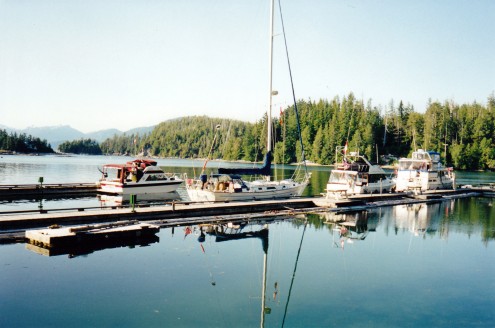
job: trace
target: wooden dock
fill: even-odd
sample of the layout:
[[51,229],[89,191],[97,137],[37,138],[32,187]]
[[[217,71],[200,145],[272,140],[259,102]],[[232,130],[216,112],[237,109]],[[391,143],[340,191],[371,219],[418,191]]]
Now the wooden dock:
[[299,209],[324,208],[332,208],[336,211],[343,211],[357,207],[382,206],[416,202],[439,201],[443,197],[451,197],[474,193],[469,189],[453,191],[435,192],[436,198],[427,200],[425,194],[417,197],[405,194],[361,195],[345,199],[333,200],[322,198],[295,198],[279,200],[266,200],[243,202],[196,203],[192,202],[173,202],[168,205],[130,208],[130,207],[111,209],[110,208],[89,210],[79,209],[77,211],[65,212],[30,213],[26,214],[15,213],[10,215],[8,213],[0,216],[0,230],[18,230],[45,227],[55,224],[68,225],[109,222],[124,220],[135,220],[144,221],[165,220],[196,217],[217,216],[226,216],[240,214],[252,214],[257,213],[287,211]]
[[96,243],[106,241],[113,238],[118,239],[132,238],[144,236],[153,235],[159,232],[160,228],[159,226],[146,223],[142,223],[134,221],[128,221],[126,222],[119,222],[106,224],[92,225],[88,225],[73,227],[61,227],[56,225],[45,229],[27,230],[25,234],[25,238],[29,243],[47,248],[58,247],[62,247],[76,243],[94,242]]
[[109,222],[125,220],[153,221],[160,220],[166,220],[184,218],[212,216],[226,216],[238,214],[248,214],[268,212],[286,211],[290,210],[316,207],[313,198],[297,198],[295,199],[225,203],[207,203],[173,202],[167,206],[140,207],[132,208],[130,207],[111,209],[92,210],[88,211],[79,210],[74,212],[44,213],[39,213],[4,215],[0,215],[0,231],[5,230],[22,230],[36,228],[47,227],[54,224],[63,225],[71,225]]
[[63,183],[61,184],[28,184],[6,185],[0,185],[0,199],[8,200],[19,199],[30,199],[42,197],[43,198],[67,197],[86,196],[96,195],[97,191],[97,183]]
[[147,223],[142,223],[134,221],[123,221],[114,223],[94,225],[88,225],[69,227],[52,226],[46,229],[27,230],[25,233],[25,239],[27,243],[26,248],[37,253],[48,256],[65,254],[69,254],[71,257],[84,254],[88,254],[100,249],[112,248],[128,246],[145,245],[158,241],[156,234],[161,230],[159,226]]

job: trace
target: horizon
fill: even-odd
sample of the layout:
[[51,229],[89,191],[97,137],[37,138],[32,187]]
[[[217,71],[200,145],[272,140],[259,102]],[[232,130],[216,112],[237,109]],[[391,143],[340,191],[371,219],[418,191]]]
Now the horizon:
[[[21,2],[0,0],[0,37],[3,47],[0,57],[0,105],[3,115],[1,124],[16,129],[69,125],[85,134],[114,128],[124,132],[136,127],[147,127],[181,116],[206,116],[254,122],[262,117],[268,106],[268,38],[269,0],[162,2],[122,3],[116,0],[63,2],[26,0]],[[281,2],[297,100],[329,100],[353,93],[356,98],[383,110],[401,102],[414,106],[415,112],[424,113],[429,101],[486,104],[488,97],[495,92],[495,2],[489,0],[400,3],[390,0],[371,4],[362,0],[334,1],[311,0],[306,2]],[[289,82],[278,8],[276,3],[274,41],[274,89],[280,93],[274,100],[273,113],[293,104]]]

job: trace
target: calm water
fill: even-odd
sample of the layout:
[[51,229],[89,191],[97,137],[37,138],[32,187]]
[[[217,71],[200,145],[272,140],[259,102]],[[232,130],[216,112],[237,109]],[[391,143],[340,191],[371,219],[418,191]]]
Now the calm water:
[[[190,227],[192,233],[187,234],[184,227],[160,230],[158,242],[152,242],[146,247],[123,247],[98,250],[83,256],[42,256],[20,244],[0,246],[0,326],[5,327],[42,327],[46,326],[71,327],[105,326],[136,327],[258,327],[262,321],[263,270],[265,265],[263,243],[268,243],[266,260],[265,327],[326,327],[330,326],[421,327],[462,327],[469,326],[492,327],[495,320],[495,211],[490,198],[472,198],[447,201],[427,206],[423,205],[388,207],[351,215],[348,219],[359,222],[342,237],[338,226],[325,221],[336,217],[312,215],[268,223],[268,238],[255,237],[218,242],[215,236],[206,234],[203,241],[198,227]],[[260,231],[262,224],[254,223],[244,227],[243,231]]]
[[[4,156],[0,157],[0,185],[23,184],[37,184],[39,177],[44,177],[44,184],[67,183],[94,183],[100,178],[101,174],[98,170],[102,165],[110,163],[124,163],[135,158],[129,157],[101,156],[72,156],[68,157],[60,156]],[[198,175],[204,162],[200,160],[166,159],[158,159],[158,163],[165,171],[182,174],[186,173],[190,178]],[[102,201],[96,197],[72,199],[43,200],[43,208],[48,209],[83,207],[94,207],[112,205]],[[304,196],[318,195],[325,190],[330,170],[328,167],[307,167],[312,173],[311,185],[306,188]],[[39,203],[39,199],[29,199],[31,200],[12,201],[0,200],[0,211],[23,210],[37,210]],[[207,168],[207,173],[220,167],[237,167],[241,166],[252,167],[252,164],[222,162],[218,161],[209,161]],[[279,178],[288,178],[292,176],[295,167],[280,165],[272,170],[273,174]],[[188,200],[187,193],[182,185],[178,190],[179,198]]]
[[[129,246],[88,250],[77,253],[52,256],[41,255],[25,244],[0,245],[0,327],[83,327],[94,326],[146,327],[258,327],[263,322],[265,327],[324,327],[333,326],[356,327],[463,327],[467,326],[492,327],[495,320],[495,207],[491,198],[464,198],[427,205],[423,204],[388,207],[347,215],[346,220],[357,223],[344,232],[341,226],[330,222],[343,218],[333,214],[293,217],[267,223],[268,237],[239,238],[218,242],[214,235],[201,235],[199,227],[164,229],[147,246]],[[45,177],[45,182],[90,182],[99,179],[98,165],[110,162],[122,163],[126,158],[94,157],[40,157],[4,156],[0,163],[0,184],[35,183],[40,175]],[[307,194],[318,194],[323,191],[329,172],[329,168],[310,168],[313,172],[313,187]],[[166,161],[168,166],[178,172],[193,172],[192,161]],[[492,175],[469,174],[458,183],[490,182]],[[240,232],[261,230],[266,226],[262,222],[248,224]],[[262,311],[264,267],[266,272],[264,301],[266,310]],[[81,199],[72,202],[97,201]],[[1,206],[19,207],[13,203]],[[56,203],[65,204],[67,199]]]
[[[19,184],[37,184],[39,177],[44,177],[44,184],[65,183],[92,183],[97,181],[101,174],[98,170],[102,165],[110,163],[123,163],[135,158],[129,157],[99,156],[73,156],[67,157],[51,155],[47,156],[12,156],[2,155],[0,159],[0,185]],[[203,165],[203,160],[159,159],[158,164],[168,172],[181,173],[186,173],[190,178],[198,175]],[[109,205],[96,197],[56,200],[43,200],[43,208],[48,209],[83,207],[95,207]],[[312,174],[311,182],[302,196],[317,196],[324,192],[330,172],[331,167],[321,167],[309,166],[308,169]],[[466,184],[495,183],[495,173],[489,172],[478,173],[464,172],[457,172],[457,184]],[[32,200],[12,201],[0,200],[0,211],[23,210],[37,210],[39,203],[39,199],[30,199]],[[292,176],[295,166],[279,165],[272,169],[272,174],[280,178],[288,178]],[[252,167],[252,164],[232,163],[216,161],[209,161],[207,171],[214,170],[221,166],[225,167],[240,166]],[[184,187],[179,187],[178,194],[181,199],[189,200]]]

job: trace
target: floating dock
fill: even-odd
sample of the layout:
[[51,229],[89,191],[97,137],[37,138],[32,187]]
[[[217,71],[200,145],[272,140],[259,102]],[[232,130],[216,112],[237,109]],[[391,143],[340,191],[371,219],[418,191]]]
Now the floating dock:
[[54,247],[60,247],[70,245],[74,243],[91,242],[98,242],[105,241],[112,238],[121,239],[153,235],[159,232],[160,227],[146,223],[132,222],[119,222],[110,224],[88,225],[73,227],[67,227],[53,226],[47,229],[27,230],[24,237],[32,244],[49,248]]
[[61,225],[71,225],[108,222],[127,220],[152,221],[178,219],[182,218],[195,217],[199,218],[209,216],[225,216],[239,214],[248,214],[268,212],[273,212],[316,207],[313,198],[301,198],[299,199],[226,203],[207,203],[173,202],[166,206],[140,207],[134,208],[130,207],[111,209],[110,208],[84,211],[84,209],[79,209],[73,212],[62,212],[54,213],[48,212],[23,214],[15,213],[11,215],[8,214],[0,216],[0,230],[17,230],[46,227],[56,224]]
[[47,227],[54,224],[63,225],[70,225],[112,222],[126,220],[151,221],[158,221],[165,222],[170,220],[187,222],[186,218],[218,217],[219,219],[233,215],[251,215],[263,213],[271,213],[275,215],[279,212],[288,212],[296,210],[321,210],[341,212],[354,211],[379,206],[390,206],[409,203],[441,201],[446,198],[482,195],[471,189],[458,189],[460,190],[441,191],[426,193],[418,195],[400,193],[352,196],[348,199],[304,198],[297,198],[240,202],[195,203],[191,202],[172,202],[168,205],[133,208],[129,207],[110,209],[112,208],[86,210],[82,208],[68,212],[41,211],[37,213],[3,213],[0,217],[0,231],[13,230],[22,230]]
[[30,199],[43,197],[45,199],[57,197],[74,197],[96,195],[97,191],[97,183],[66,183],[64,184],[29,184],[7,185],[0,185],[0,199],[6,199],[10,200],[17,199]]
[[70,227],[53,226],[46,229],[28,230],[25,233],[25,239],[28,244],[27,248],[43,255],[50,255],[70,254],[75,255],[86,254],[100,248],[119,247],[153,242],[159,239],[154,235],[159,232],[160,227],[152,224],[133,221],[119,222],[109,224],[89,225]]

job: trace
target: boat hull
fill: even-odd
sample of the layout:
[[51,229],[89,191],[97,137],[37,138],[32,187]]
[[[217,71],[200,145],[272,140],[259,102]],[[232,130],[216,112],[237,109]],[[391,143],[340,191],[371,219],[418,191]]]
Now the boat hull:
[[369,183],[365,185],[353,185],[355,184],[350,185],[346,183],[327,183],[327,193],[341,193],[345,192],[347,195],[360,194],[388,193],[392,192],[394,190],[395,184],[390,178],[379,183]]
[[258,200],[271,199],[296,197],[301,196],[308,183],[309,182],[299,183],[294,182],[288,183],[277,182],[267,185],[261,185],[251,184],[249,190],[243,189],[240,191],[213,191],[206,189],[196,189],[191,187],[186,190],[191,201],[200,202],[216,202],[237,201]]
[[433,151],[427,151],[420,149],[414,152],[413,151],[411,158],[401,158],[399,161],[399,166],[396,179],[397,191],[419,190],[424,191],[442,189],[451,189],[455,188],[455,174],[451,168],[448,168],[442,165],[440,161],[440,153]]
[[442,189],[453,189],[455,181],[449,174],[449,172],[441,172],[441,175],[438,170],[434,172],[430,171],[418,172],[415,170],[399,170],[397,174],[397,180],[396,184],[397,191],[406,191],[411,190],[418,189],[422,191]]
[[103,193],[126,196],[132,195],[152,194],[171,193],[176,191],[182,182],[181,180],[177,180],[173,181],[169,181],[165,183],[144,184],[136,183],[127,183],[123,184],[118,182],[101,182],[98,191]]

